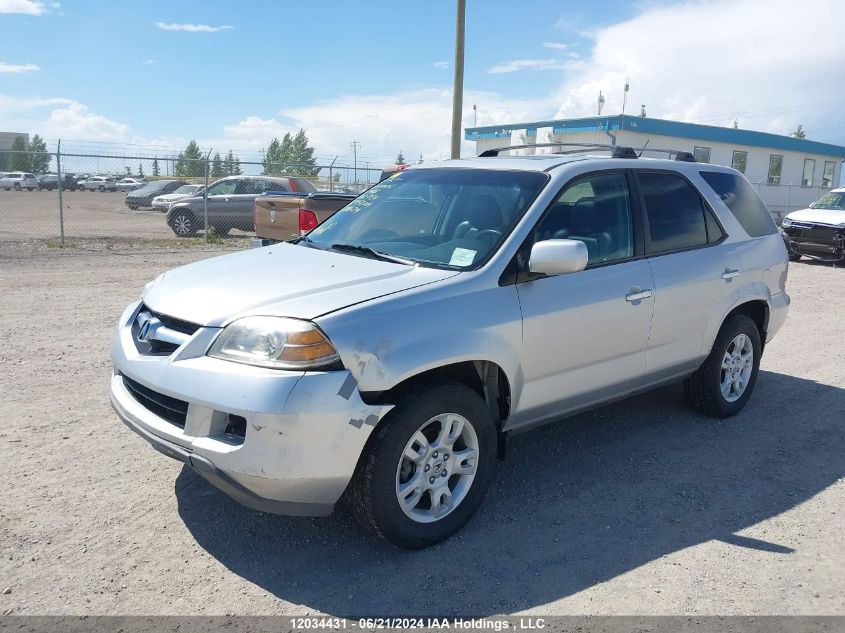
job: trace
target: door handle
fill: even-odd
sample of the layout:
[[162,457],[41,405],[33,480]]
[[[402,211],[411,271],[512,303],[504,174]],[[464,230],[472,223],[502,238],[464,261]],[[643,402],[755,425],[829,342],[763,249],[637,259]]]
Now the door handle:
[[653,295],[653,291],[649,289],[645,290],[641,290],[638,288],[632,288],[629,292],[625,297],[625,300],[629,302],[635,302],[652,297]]
[[737,269],[730,269],[726,268],[724,273],[722,273],[721,278],[725,280],[729,280],[733,278],[737,277],[741,275],[741,271]]

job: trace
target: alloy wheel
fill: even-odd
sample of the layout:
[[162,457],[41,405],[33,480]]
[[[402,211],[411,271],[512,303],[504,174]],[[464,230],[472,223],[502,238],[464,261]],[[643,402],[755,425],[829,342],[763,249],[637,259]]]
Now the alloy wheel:
[[416,431],[406,445],[397,467],[395,489],[398,502],[404,513],[412,520],[419,523],[430,523],[440,520],[458,507],[468,494],[476,474],[479,451],[478,437],[472,423],[465,417],[451,412],[432,417]]
[[721,364],[720,387],[722,395],[727,402],[735,402],[743,395],[749,383],[753,369],[753,346],[750,338],[745,334],[738,334],[727,347]]

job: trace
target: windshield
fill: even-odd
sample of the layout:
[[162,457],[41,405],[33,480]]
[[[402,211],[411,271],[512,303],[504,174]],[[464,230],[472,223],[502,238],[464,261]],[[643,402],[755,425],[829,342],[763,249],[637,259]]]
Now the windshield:
[[183,185],[176,190],[173,194],[193,194],[201,187],[198,185]]
[[829,192],[813,204],[813,208],[822,209],[845,210],[845,192]]
[[432,168],[402,171],[369,189],[308,234],[308,242],[326,248],[336,244],[360,246],[424,264],[460,269],[472,269],[484,262],[496,249],[548,181],[548,175],[538,172],[511,171],[479,169]]

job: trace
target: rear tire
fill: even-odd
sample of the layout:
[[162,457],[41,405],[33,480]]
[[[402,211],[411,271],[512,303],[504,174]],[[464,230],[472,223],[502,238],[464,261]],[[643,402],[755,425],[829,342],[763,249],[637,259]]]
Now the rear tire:
[[21,186],[19,183],[15,183],[13,186],[13,187],[15,191],[21,191]]
[[747,403],[754,389],[756,382],[762,350],[760,333],[755,322],[746,315],[737,314],[726,320],[717,336],[710,354],[696,372],[684,382],[685,392],[693,407],[702,413],[711,417],[722,418],[730,417],[740,412]]
[[170,221],[171,228],[178,237],[192,237],[196,235],[198,228],[196,220],[191,212],[186,210],[180,210],[175,212]]
[[400,397],[396,406],[378,425],[363,452],[347,491],[347,499],[356,518],[365,528],[396,546],[408,549],[420,549],[444,540],[463,527],[478,509],[491,482],[496,464],[496,427],[490,411],[483,399],[472,389],[457,383],[428,386]]

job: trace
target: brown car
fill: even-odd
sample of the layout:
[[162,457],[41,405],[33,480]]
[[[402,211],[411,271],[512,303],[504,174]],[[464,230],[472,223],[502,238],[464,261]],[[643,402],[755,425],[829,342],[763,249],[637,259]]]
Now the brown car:
[[289,240],[300,237],[334,214],[358,195],[350,193],[316,192],[312,193],[275,193],[256,197],[253,215],[256,237],[251,244],[255,247],[266,246],[276,242]]

